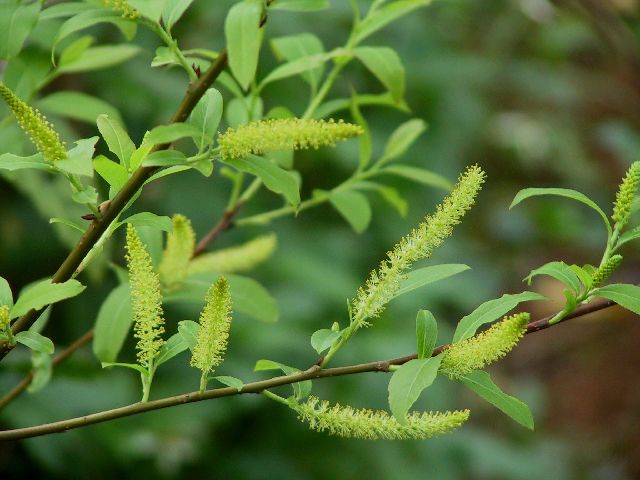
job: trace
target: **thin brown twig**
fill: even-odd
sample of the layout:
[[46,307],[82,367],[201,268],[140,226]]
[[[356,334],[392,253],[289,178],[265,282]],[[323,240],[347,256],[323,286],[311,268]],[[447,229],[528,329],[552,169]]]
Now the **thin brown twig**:
[[194,250],[193,257],[197,257],[206,251],[213,241],[217,239],[221,233],[230,228],[233,227],[233,220],[244,204],[240,201],[231,209],[225,211],[219,220],[203,238],[199,241]]

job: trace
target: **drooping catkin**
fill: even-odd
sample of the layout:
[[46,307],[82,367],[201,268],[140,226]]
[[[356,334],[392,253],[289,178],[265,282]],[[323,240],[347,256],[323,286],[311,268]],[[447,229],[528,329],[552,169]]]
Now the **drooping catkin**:
[[152,368],[154,360],[164,342],[161,336],[164,331],[164,321],[162,307],[162,299],[159,276],[154,270],[151,258],[149,254],[133,226],[129,224],[127,228],[126,254],[131,294],[131,301],[134,324],[134,335],[138,340],[136,347],[139,364],[146,368]]
[[619,228],[622,228],[627,222],[631,213],[633,201],[640,184],[640,161],[636,161],[631,165],[621,183],[618,190],[614,204],[612,218],[616,223]]
[[162,283],[170,288],[182,282],[187,277],[189,263],[193,254],[195,243],[195,233],[188,218],[179,214],[175,214],[172,219],[173,227],[172,232],[167,235],[167,242],[158,270]]
[[189,275],[202,272],[214,272],[227,273],[240,272],[250,270],[269,258],[275,249],[277,244],[277,238],[275,234],[269,234],[257,237],[239,246],[222,249],[196,257],[189,263],[188,270]]
[[201,370],[205,376],[223,361],[227,345],[231,321],[231,312],[232,304],[229,285],[225,277],[221,277],[210,288],[205,298],[205,305],[199,320],[200,326],[190,365]]
[[260,155],[271,151],[308,149],[312,148],[316,149],[322,146],[335,146],[337,142],[362,134],[364,130],[360,126],[339,121],[329,120],[301,119],[294,118],[290,119],[271,119],[254,122],[234,128],[230,128],[218,137],[221,157],[226,160],[243,158],[253,154]]
[[40,113],[37,109],[31,107],[26,103],[19,99],[4,83],[0,82],[0,95],[4,100],[13,114],[20,126],[46,160],[53,162],[67,158],[66,151],[58,133],[54,129],[52,124],[48,122],[45,116]]
[[447,237],[452,234],[454,226],[460,223],[463,216],[472,206],[485,178],[485,172],[479,167],[475,165],[468,168],[459,178],[451,193],[437,207],[436,212],[430,215],[387,253],[387,259],[383,260],[377,270],[372,271],[365,285],[361,287],[352,303],[352,324],[357,328],[368,325],[365,319],[377,317],[397,291],[406,271],[418,260],[430,257],[434,249],[442,245]]
[[456,429],[469,418],[469,410],[446,412],[413,412],[407,416],[407,424],[403,425],[385,411],[374,411],[366,409],[356,409],[338,404],[331,406],[328,401],[321,401],[316,397],[312,396],[304,403],[291,406],[298,414],[300,420],[309,423],[309,427],[313,430],[341,437],[374,440],[385,439],[390,440],[413,439],[425,439],[440,435]]
[[528,313],[520,313],[506,317],[486,330],[470,338],[451,344],[443,353],[440,371],[452,379],[457,379],[473,371],[478,370],[502,358],[515,347],[520,339],[524,336],[530,316]]

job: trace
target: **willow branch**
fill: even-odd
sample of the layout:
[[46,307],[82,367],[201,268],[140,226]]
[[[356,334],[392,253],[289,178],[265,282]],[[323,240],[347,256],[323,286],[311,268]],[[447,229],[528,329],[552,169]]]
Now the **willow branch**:
[[[240,389],[229,387],[209,390],[202,393],[197,391],[180,395],[142,403],[138,403],[114,409],[61,421],[24,428],[0,431],[0,441],[14,440],[58,433],[99,423],[155,410],[212,399],[251,393],[256,394],[268,389],[309,380],[358,374],[370,372],[389,372],[390,365],[401,365],[415,358],[414,354],[384,361],[377,361],[349,366],[329,368],[324,369],[318,365],[314,365],[305,371],[246,384]],[[563,321],[575,318],[616,305],[613,301],[598,301],[578,308],[570,315],[566,317]],[[548,323],[556,315],[552,315],[528,323],[526,334],[534,333],[558,324]],[[434,356],[446,349],[449,345],[441,345],[432,351]]]
[[205,252],[212,242],[216,240],[219,236],[222,233],[233,226],[233,220],[243,206],[243,202],[239,202],[231,209],[225,211],[220,219],[204,237],[199,241],[194,250],[193,256],[195,257]]

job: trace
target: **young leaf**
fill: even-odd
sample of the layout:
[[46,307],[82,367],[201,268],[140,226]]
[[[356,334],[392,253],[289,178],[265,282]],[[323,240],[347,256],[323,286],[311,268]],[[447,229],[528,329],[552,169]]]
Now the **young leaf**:
[[126,168],[122,165],[112,161],[103,155],[98,155],[93,161],[93,166],[96,172],[110,185],[111,189],[114,194],[121,189],[128,179],[128,173]]
[[596,296],[603,297],[613,301],[630,311],[640,315],[640,286],[628,284],[611,284],[597,289],[595,293]]
[[462,264],[442,264],[439,265],[424,267],[416,269],[408,273],[404,279],[400,282],[400,287],[393,298],[396,298],[402,295],[428,284],[453,276],[470,269],[469,266]]
[[13,305],[13,296],[12,291],[9,284],[6,279],[0,276],[0,306],[6,305],[10,307],[14,306]]
[[314,332],[311,337],[311,344],[315,351],[319,354],[331,347],[336,340],[341,336],[341,331],[334,331],[330,329],[321,329]]
[[40,153],[27,157],[23,157],[8,153],[0,155],[0,169],[11,171],[26,169],[34,169],[45,170],[51,172],[55,171],[51,163],[46,161]]
[[171,218],[167,216],[159,216],[150,212],[140,212],[142,213],[135,214],[127,218],[121,222],[122,224],[127,223],[134,225],[136,227],[150,227],[167,232],[171,232],[173,228],[173,224]]
[[15,2],[3,2],[0,6],[0,59],[7,59],[16,55],[21,51],[24,42],[36,25],[41,6],[40,2],[36,2],[29,5],[20,5]]
[[430,311],[426,310],[420,310],[417,315],[416,320],[416,331],[417,349],[418,359],[430,358],[437,340],[438,331],[436,319]]
[[123,63],[130,59],[142,51],[139,46],[125,44],[123,45],[103,45],[86,49],[80,56],[73,61],[59,67],[58,72],[67,74],[85,72],[99,70]]
[[14,338],[17,342],[22,344],[35,351],[50,354],[54,353],[54,344],[50,339],[34,331],[28,330],[17,333]]
[[268,7],[272,10],[302,11],[314,11],[329,8],[330,5],[328,0],[276,0]]
[[223,108],[223,98],[219,91],[214,88],[209,88],[202,97],[194,109],[188,121],[192,125],[199,131],[198,141],[194,138],[195,143],[199,150],[203,150],[205,146],[214,142],[214,137],[221,119]]
[[51,283],[51,280],[45,280],[38,283],[27,289],[21,294],[10,312],[10,318],[15,318],[23,315],[32,309],[37,310],[47,305],[66,299],[73,297],[81,293],[86,287],[76,280],[72,279],[62,283]]
[[162,19],[164,24],[168,31],[170,31],[174,24],[181,18],[184,13],[189,7],[194,0],[166,0],[164,7],[162,11]]
[[592,275],[584,268],[574,264],[569,267],[574,272],[586,289],[590,288],[592,284]]
[[116,155],[120,161],[120,163],[128,169],[129,160],[136,147],[122,126],[116,121],[105,115],[100,115],[97,119],[97,126],[110,151]]
[[366,196],[360,193],[352,191],[338,191],[330,193],[330,202],[336,209],[349,223],[357,233],[361,233],[365,231],[369,224],[371,219],[371,207]]
[[622,245],[630,241],[640,238],[640,226],[638,226],[624,233],[620,236],[616,244],[615,250],[619,249]]
[[243,381],[235,377],[229,376],[214,376],[209,378],[215,380],[225,385],[234,388],[239,392],[241,391],[244,385]]
[[555,262],[550,262],[536,269],[532,270],[530,274],[523,280],[529,285],[531,285],[533,277],[539,275],[547,275],[558,280],[568,287],[572,289],[576,294],[580,292],[580,282],[577,275],[571,267],[560,261],[553,261]]
[[266,187],[276,193],[284,195],[288,202],[295,207],[300,204],[300,198],[299,185],[295,175],[281,168],[262,157],[251,155],[249,157],[225,160],[225,162],[235,167],[240,171],[247,172],[260,178],[264,183]]
[[101,306],[99,310],[94,328],[94,337],[92,346],[95,356],[102,362],[115,362],[125,341],[131,325],[133,316],[131,308],[130,292],[128,283],[120,285],[111,291]]
[[394,100],[399,101],[404,97],[405,85],[405,71],[400,58],[394,50],[388,47],[356,47],[354,51],[355,56],[367,67],[390,92]]
[[388,203],[395,208],[401,217],[406,217],[408,210],[408,203],[400,194],[397,189],[380,183],[369,181],[359,181],[353,186],[359,190],[373,191],[377,193]]
[[529,408],[526,404],[514,397],[508,395],[501,390],[498,386],[493,383],[489,374],[481,369],[470,373],[461,378],[461,382],[470,389],[520,424],[529,429],[534,430],[534,424],[533,416]]
[[184,340],[190,350],[193,352],[197,342],[197,337],[198,331],[200,327],[199,323],[191,320],[185,320],[178,323],[178,331]]
[[32,349],[31,354],[32,372],[33,376],[27,390],[30,393],[36,393],[45,387],[51,379],[52,371],[52,359],[50,354],[42,352]]
[[185,350],[189,349],[189,345],[186,341],[184,336],[179,332],[170,337],[162,346],[159,351],[155,361],[156,366],[158,366],[174,357]]
[[137,371],[145,377],[149,377],[149,371],[144,367],[140,365],[136,364],[127,363],[113,362],[102,362],[101,364],[102,368],[118,367],[122,367],[132,369]]
[[257,67],[262,34],[260,30],[260,22],[263,5],[263,0],[245,0],[234,5],[229,11],[225,21],[225,33],[229,58],[229,65],[234,76],[245,90],[249,87],[255,75]]
[[94,125],[99,115],[105,114],[118,121],[122,121],[119,112],[112,106],[108,103],[100,99],[81,92],[69,91],[60,91],[48,95],[37,102],[36,106],[44,112],[61,116],[85,122]]
[[91,138],[76,141],[76,147],[68,151],[66,159],[58,160],[55,165],[62,170],[72,174],[89,177],[93,177],[93,172],[92,159],[95,149],[95,145],[99,138],[96,136]]
[[436,378],[437,374],[442,358],[441,356],[431,358],[415,359],[406,363],[394,372],[388,386],[389,396],[389,403],[391,411],[398,422],[402,425],[407,425],[406,414],[419,397],[423,390],[430,386]]
[[453,185],[447,178],[430,171],[420,168],[407,165],[392,165],[381,170],[381,173],[386,173],[399,176],[425,185],[442,189],[446,191],[450,191]]
[[510,205],[509,209],[511,209],[526,199],[536,196],[547,195],[560,196],[578,201],[590,207],[600,215],[604,222],[608,232],[609,236],[612,234],[611,226],[607,216],[598,205],[585,195],[574,190],[561,188],[528,188],[519,191]]
[[491,322],[504,315],[522,302],[537,300],[544,300],[547,298],[537,293],[525,291],[517,294],[505,294],[500,298],[491,300],[484,303],[478,307],[471,313],[461,319],[454,333],[453,342],[457,342],[472,337],[481,325]]
[[132,7],[136,9],[140,14],[154,22],[158,22],[163,11],[165,6],[166,0],[127,0],[127,3]]
[[[301,372],[299,369],[285,365],[281,363],[265,359],[261,359],[256,362],[254,369],[254,371],[281,370],[286,375],[290,375]],[[312,387],[312,383],[309,379],[305,381],[299,382],[292,384],[296,400],[300,400],[305,398],[310,394]]]
[[382,165],[403,155],[417,139],[426,129],[426,124],[423,120],[415,118],[408,121],[399,126],[391,135],[385,147],[384,152],[378,163]]
[[168,125],[161,125],[154,128],[145,135],[144,139],[144,143],[152,145],[171,143],[179,139],[187,137],[191,137],[199,144],[201,132],[196,126],[190,123],[184,123],[179,122]]
[[[300,73],[302,78],[314,88],[318,85],[324,69],[323,65],[327,58],[323,58],[324,50],[323,44],[318,37],[310,33],[299,34],[276,38],[271,41],[271,45],[276,56],[287,61],[289,65],[295,63],[302,69],[291,74],[294,75]],[[280,69],[285,66],[283,65],[274,70],[263,80],[262,85],[267,84],[267,78],[274,76],[275,71]],[[290,65],[289,69],[293,70]]]
[[373,13],[369,15],[357,26],[355,40],[358,44],[366,38],[395,20],[407,14],[416,9],[430,4],[432,0],[397,0],[377,9]]

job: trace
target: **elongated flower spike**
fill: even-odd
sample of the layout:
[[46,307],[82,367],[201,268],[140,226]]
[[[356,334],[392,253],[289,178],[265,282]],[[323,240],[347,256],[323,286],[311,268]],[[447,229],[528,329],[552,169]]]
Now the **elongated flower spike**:
[[270,234],[257,237],[237,247],[232,247],[205,254],[193,259],[188,266],[188,275],[196,273],[212,271],[224,273],[240,272],[250,270],[266,260],[271,256],[277,245],[277,238],[275,234]]
[[225,277],[220,277],[216,283],[211,286],[205,298],[205,305],[199,320],[200,326],[190,365],[202,371],[200,386],[200,392],[206,389],[208,376],[223,360],[227,345],[231,321],[231,310],[232,304],[229,285]]
[[170,288],[182,282],[187,277],[189,263],[193,254],[195,243],[195,235],[189,219],[182,215],[176,214],[172,218],[173,228],[172,232],[168,234],[166,247],[163,253],[161,261],[158,269],[161,281],[165,285]]
[[0,306],[0,333],[1,333],[8,332],[6,331],[10,328],[10,324],[9,313],[10,311],[9,306],[5,305],[1,305],[3,306]]
[[611,257],[604,265],[600,267],[593,273],[592,278],[592,282],[591,287],[596,288],[599,286],[613,274],[621,264],[623,259],[621,255],[616,254]]
[[390,440],[413,439],[426,439],[444,434],[461,426],[469,417],[469,410],[446,412],[413,412],[407,416],[407,425],[402,425],[385,411],[374,411],[366,409],[356,409],[338,404],[332,406],[326,401],[321,401],[316,397],[311,396],[305,403],[292,405],[293,409],[297,411],[299,420],[309,423],[309,427],[313,430],[345,438],[354,438],[372,440],[386,439]]
[[67,158],[66,152],[58,134],[44,116],[38,110],[31,107],[16,96],[4,83],[0,82],[0,95],[4,100],[12,112],[18,123],[23,130],[29,137],[32,142],[45,159],[53,162]]
[[515,347],[519,340],[524,336],[530,316],[528,313],[519,313],[505,318],[488,329],[473,337],[451,344],[443,353],[440,371],[452,379],[457,379],[473,371],[478,370],[502,358]]
[[434,249],[442,245],[447,237],[452,234],[454,226],[460,223],[463,216],[473,205],[485,178],[485,172],[479,167],[475,165],[468,168],[460,177],[452,191],[437,208],[435,213],[430,215],[387,253],[387,259],[383,260],[377,270],[372,271],[365,285],[359,289],[351,305],[352,317],[352,325],[356,328],[368,325],[366,319],[378,316],[397,291],[406,271],[418,260],[430,257]]
[[640,184],[640,161],[636,161],[631,165],[626,174],[619,187],[614,204],[612,218],[616,222],[616,226],[620,229],[626,224],[631,213],[633,201]]
[[127,228],[126,255],[131,293],[131,298],[134,326],[134,335],[138,340],[136,348],[138,361],[140,365],[146,368],[152,375],[154,367],[154,361],[164,341],[161,336],[164,331],[164,321],[162,307],[162,299],[159,276],[154,270],[151,258],[149,254],[133,226],[129,224]]
[[140,16],[139,12],[134,8],[125,0],[104,0],[104,5],[114,11],[122,14],[122,17],[127,19],[134,20]]
[[308,149],[312,148],[316,149],[322,146],[335,146],[337,142],[362,134],[364,130],[360,126],[339,121],[330,120],[300,119],[269,119],[242,125],[235,129],[231,127],[218,137],[222,159],[237,159],[246,157],[252,154],[260,155],[271,151]]

